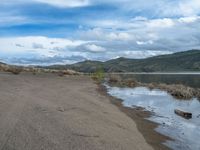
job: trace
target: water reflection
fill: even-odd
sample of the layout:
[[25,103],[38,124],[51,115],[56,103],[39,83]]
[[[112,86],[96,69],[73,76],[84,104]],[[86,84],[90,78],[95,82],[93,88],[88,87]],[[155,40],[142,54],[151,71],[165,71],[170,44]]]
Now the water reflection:
[[[176,150],[199,150],[200,148],[199,138],[200,136],[200,104],[197,99],[193,99],[189,101],[183,101],[177,100],[171,96],[166,92],[159,90],[150,90],[144,87],[130,88],[125,88],[111,87],[107,86],[109,94],[113,96],[123,100],[123,105],[129,107],[136,107],[134,106],[142,107],[149,111],[151,111],[156,114],[149,119],[160,124],[160,125],[156,130],[161,133],[170,137],[176,140],[174,141],[168,141],[164,144]],[[183,118],[174,114],[174,109],[179,109],[191,112],[193,113],[193,118],[189,120]]]

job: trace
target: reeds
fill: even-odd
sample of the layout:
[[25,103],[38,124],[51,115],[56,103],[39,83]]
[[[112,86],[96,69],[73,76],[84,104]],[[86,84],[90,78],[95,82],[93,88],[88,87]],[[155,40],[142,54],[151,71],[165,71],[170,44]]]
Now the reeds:
[[121,76],[117,75],[110,75],[107,80],[108,83],[112,86],[129,87],[138,87],[140,86],[147,87],[152,90],[153,89],[158,89],[166,91],[171,95],[176,98],[179,99],[185,100],[189,100],[193,98],[198,98],[200,101],[200,89],[198,88],[194,88],[190,87],[180,84],[173,84],[155,83],[143,83],[139,82],[134,79],[123,79]]

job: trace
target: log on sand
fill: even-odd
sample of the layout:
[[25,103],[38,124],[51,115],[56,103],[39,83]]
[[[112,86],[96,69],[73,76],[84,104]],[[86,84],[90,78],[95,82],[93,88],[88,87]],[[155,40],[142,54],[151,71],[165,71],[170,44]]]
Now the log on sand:
[[186,119],[191,119],[192,117],[192,113],[183,111],[181,110],[176,109],[174,110],[175,114],[176,114]]

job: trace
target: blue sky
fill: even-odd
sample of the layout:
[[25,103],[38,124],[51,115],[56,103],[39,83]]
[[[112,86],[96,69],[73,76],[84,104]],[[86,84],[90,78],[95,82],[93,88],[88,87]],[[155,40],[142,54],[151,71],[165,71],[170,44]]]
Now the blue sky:
[[136,58],[144,58],[157,55],[171,53],[184,50],[196,49],[200,48],[200,0],[108,0],[20,0],[1,0],[0,9],[0,60],[8,63],[25,65],[28,64],[40,64],[44,65],[73,63],[87,59],[104,61],[110,59],[121,57]]

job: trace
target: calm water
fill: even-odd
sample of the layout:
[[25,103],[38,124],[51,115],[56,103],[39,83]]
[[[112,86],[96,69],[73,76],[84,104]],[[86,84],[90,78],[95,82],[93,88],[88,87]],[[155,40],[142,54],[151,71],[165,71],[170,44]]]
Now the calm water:
[[145,83],[158,83],[175,84],[183,84],[192,87],[196,88],[200,88],[200,74],[120,74],[120,76],[122,76],[124,78],[136,79],[137,81]]
[[[181,101],[176,99],[167,93],[167,92],[156,89],[154,90],[150,90],[144,87],[131,88],[127,88],[113,87],[107,86],[108,92],[109,94],[122,100],[124,106],[129,107],[142,107],[149,111],[153,112],[154,115],[149,118],[148,119],[159,124],[159,126],[156,131],[168,136],[176,141],[166,141],[164,144],[171,148],[175,150],[200,150],[200,144],[199,140],[200,134],[200,101],[195,98],[187,101]],[[147,83],[151,82],[172,84],[178,83],[191,86],[192,87],[196,87],[200,88],[200,75],[121,75],[125,78],[134,78],[141,82],[145,82]],[[186,111],[192,112],[194,118],[187,120],[177,115],[174,113],[174,109],[178,109]]]

